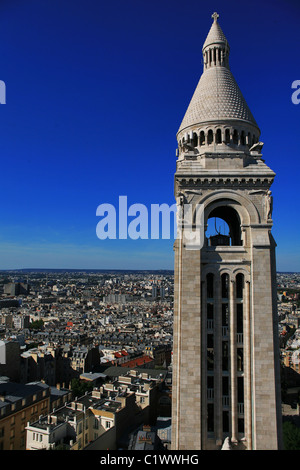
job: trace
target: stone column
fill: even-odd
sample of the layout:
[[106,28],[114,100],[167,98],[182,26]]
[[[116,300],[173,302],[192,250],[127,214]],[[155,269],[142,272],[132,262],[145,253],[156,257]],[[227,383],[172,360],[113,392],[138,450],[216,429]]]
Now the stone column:
[[231,403],[231,440],[236,443],[237,440],[237,355],[236,346],[237,340],[236,317],[235,288],[235,281],[231,279],[230,284],[229,304],[230,312],[230,371]]
[[245,434],[247,445],[247,450],[252,450],[252,410],[251,387],[251,334],[250,311],[250,281],[245,281],[244,296],[244,302],[243,306],[244,310],[244,326],[245,324],[244,333],[244,349],[245,371]]
[[207,412],[207,286],[206,279],[203,279],[202,286],[202,299],[201,332],[201,364],[202,372],[201,376],[202,384],[201,415],[202,416],[201,425],[202,445],[205,447],[205,443],[207,435],[207,418],[206,420]]
[[280,388],[280,376],[274,362],[278,357],[278,353],[274,350],[275,342],[273,331],[274,314],[272,310],[276,308],[275,299],[271,296],[273,278],[272,273],[272,261],[270,249],[270,241],[269,226],[262,226],[251,227],[252,251],[251,290],[251,346],[253,361],[251,365],[252,375],[252,387],[251,394],[253,402],[253,419],[252,423],[253,431],[253,450],[276,450],[282,446],[279,440],[281,433],[280,429],[282,424],[281,417],[276,414],[281,412],[276,402],[277,394],[276,388]]
[[221,130],[221,143],[226,142],[226,136],[224,127],[222,127]]
[[174,362],[175,370],[174,395],[172,414],[172,450],[192,450],[201,449],[201,374],[201,307],[200,288],[201,284],[200,273],[200,250],[189,250],[184,245],[183,240],[178,240],[178,251],[176,269],[174,278],[178,290],[174,312]]

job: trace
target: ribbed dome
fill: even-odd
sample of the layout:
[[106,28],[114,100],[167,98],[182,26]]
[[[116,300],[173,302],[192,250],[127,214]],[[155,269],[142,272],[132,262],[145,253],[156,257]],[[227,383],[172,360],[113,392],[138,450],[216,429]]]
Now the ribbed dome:
[[207,122],[217,122],[221,120],[241,120],[249,123],[259,128],[229,68],[229,46],[226,38],[217,20],[219,14],[215,13],[211,16],[214,20],[202,49],[203,56],[204,70],[184,117],[178,132],[191,126],[200,125]]
[[257,127],[257,124],[237,84],[231,72],[228,68],[219,66],[206,69],[200,79],[180,127],[180,131],[190,126],[195,125],[209,121],[215,121],[233,119],[248,121]]

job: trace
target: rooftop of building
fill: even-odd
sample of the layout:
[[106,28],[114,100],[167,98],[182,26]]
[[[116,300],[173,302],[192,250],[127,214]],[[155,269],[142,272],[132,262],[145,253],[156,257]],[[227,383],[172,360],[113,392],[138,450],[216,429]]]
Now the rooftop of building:
[[39,381],[35,382],[32,382],[24,384],[7,381],[6,380],[2,381],[0,379],[0,407],[2,402],[12,403],[27,397],[38,393],[44,390],[49,390],[49,386]]
[[158,450],[162,450],[163,446],[159,437],[157,436],[156,429],[150,426],[144,425],[136,432],[131,435],[129,444],[128,449],[131,450],[147,451]]
[[72,422],[81,417],[81,414],[89,409],[97,411],[103,411],[114,414],[120,410],[124,405],[121,400],[121,398],[128,397],[131,393],[124,392],[110,393],[110,397],[105,391],[101,393],[93,391],[85,394],[82,397],[76,398],[71,402],[53,411],[48,415],[42,416],[36,421],[30,424],[31,427],[43,430],[48,430],[52,432],[57,427],[67,422]]

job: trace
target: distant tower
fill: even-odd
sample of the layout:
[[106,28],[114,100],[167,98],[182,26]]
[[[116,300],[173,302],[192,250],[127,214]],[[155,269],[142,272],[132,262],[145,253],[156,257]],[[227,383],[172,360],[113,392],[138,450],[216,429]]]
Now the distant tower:
[[153,285],[152,288],[152,298],[157,298],[157,285]]
[[270,190],[275,174],[264,162],[261,153],[260,131],[229,68],[229,46],[218,22],[218,15],[214,12],[212,25],[203,47],[204,70],[177,134],[178,156],[175,178],[175,196],[178,204],[201,205],[204,209],[204,229],[206,230],[212,220],[222,219],[229,227],[229,235],[217,234],[213,237],[204,236],[203,248],[189,249],[183,237],[175,241],[175,296],[172,409],[172,448],[184,450],[220,449],[229,440],[233,449],[281,449],[281,411],[278,337],[277,333],[275,243],[271,233],[272,223],[272,199]]

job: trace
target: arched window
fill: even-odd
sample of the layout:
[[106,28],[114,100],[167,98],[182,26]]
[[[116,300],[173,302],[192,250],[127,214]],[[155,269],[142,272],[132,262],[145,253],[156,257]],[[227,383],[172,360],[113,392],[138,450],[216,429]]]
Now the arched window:
[[230,131],[231,130],[227,129],[225,131],[225,143],[228,144],[230,143]]
[[238,299],[242,299],[243,297],[244,280],[244,276],[242,273],[238,273],[236,277],[236,298]]
[[194,147],[197,147],[198,145],[198,135],[195,133],[193,133],[193,141],[192,143]]
[[236,210],[230,206],[225,205],[217,207],[210,212],[207,223],[208,227],[206,232],[206,236],[208,239],[208,246],[217,246],[221,245],[234,246],[242,246],[241,231],[241,224],[239,216]]
[[221,129],[217,129],[216,136],[216,142],[217,144],[221,144],[222,142],[222,140]]
[[238,143],[238,133],[236,129],[235,129],[233,133],[233,144],[237,145]]
[[200,146],[205,144],[205,135],[204,131],[201,131],[200,134]]
[[214,275],[212,273],[208,273],[206,277],[207,287],[207,298],[208,298],[212,299],[214,296]]
[[207,140],[208,145],[212,144],[213,142],[213,132],[211,129],[208,131]]
[[243,298],[244,280],[244,276],[241,272],[236,275],[236,326],[238,342],[240,345],[243,341],[243,318],[244,314],[243,309]]
[[243,130],[241,133],[241,145],[245,145],[245,133]]
[[229,295],[229,276],[226,272],[225,274],[221,275],[221,295],[222,299],[228,299]]

